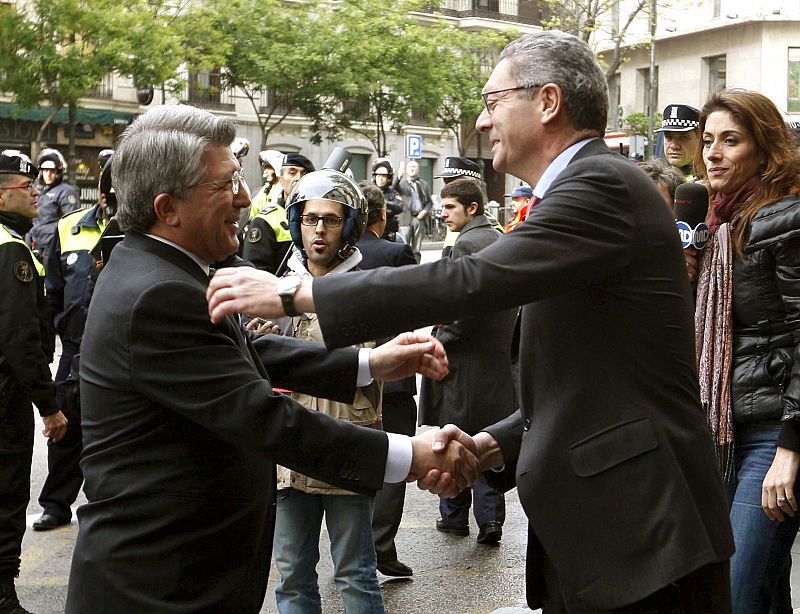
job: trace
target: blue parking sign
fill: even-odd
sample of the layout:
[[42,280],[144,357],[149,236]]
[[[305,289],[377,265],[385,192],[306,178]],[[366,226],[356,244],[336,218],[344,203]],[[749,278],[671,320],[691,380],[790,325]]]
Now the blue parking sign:
[[405,154],[407,158],[422,158],[423,138],[419,135],[413,135],[406,135],[405,142]]

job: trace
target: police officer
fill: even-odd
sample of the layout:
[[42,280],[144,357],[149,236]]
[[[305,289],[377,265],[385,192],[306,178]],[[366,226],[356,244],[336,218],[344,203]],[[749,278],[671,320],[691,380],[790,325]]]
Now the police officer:
[[113,150],[103,151],[97,161],[107,160],[99,181],[99,202],[89,209],[73,212],[61,218],[48,253],[45,282],[47,300],[53,317],[54,328],[62,341],[62,351],[55,378],[57,405],[63,409],[69,421],[66,434],[61,441],[48,443],[48,475],[43,485],[38,501],[43,509],[41,517],[32,523],[35,531],[50,530],[71,522],[71,508],[83,483],[83,477],[79,464],[82,446],[78,389],[78,355],[95,274],[95,260],[90,252],[97,243],[109,219],[109,204],[114,198],[110,192],[111,156]]
[[45,425],[43,435],[58,442],[67,430],[67,420],[58,408],[49,368],[54,348],[48,311],[44,296],[44,268],[23,239],[37,213],[38,191],[34,184],[38,170],[29,157],[16,150],[5,150],[0,155],[0,614],[26,614],[26,610],[19,605],[13,580],[19,573],[21,547],[26,521],[26,510],[29,499],[34,427],[32,403],[36,405]]
[[391,241],[396,241],[397,237],[400,236],[400,242],[403,242],[403,237],[399,234],[399,223],[397,216],[403,211],[403,202],[397,190],[392,187],[394,179],[394,170],[390,161],[386,158],[377,158],[372,166],[372,182],[382,191],[384,199],[386,214],[386,226],[382,236]]
[[290,153],[285,156],[279,172],[279,195],[272,200],[267,201],[265,196],[256,195],[259,203],[266,201],[245,228],[242,250],[242,257],[260,269],[275,274],[283,261],[292,244],[292,240],[285,210],[283,204],[295,182],[307,173],[315,171],[314,166],[308,158],[298,153]]
[[664,134],[664,155],[670,165],[677,169],[683,174],[685,181],[691,182],[695,180],[693,168],[693,159],[700,140],[699,127],[699,110],[688,105],[680,104],[670,104],[665,107],[661,127],[656,131]]
[[43,263],[47,261],[47,250],[51,244],[57,222],[65,214],[81,208],[79,193],[76,188],[64,182],[64,176],[67,166],[64,157],[58,150],[49,148],[42,150],[37,160],[40,172],[39,183],[39,214],[28,236],[30,245],[38,252]]

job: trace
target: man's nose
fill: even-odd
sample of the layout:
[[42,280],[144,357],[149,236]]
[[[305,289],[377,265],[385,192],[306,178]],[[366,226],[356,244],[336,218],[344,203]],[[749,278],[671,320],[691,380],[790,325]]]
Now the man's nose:
[[476,120],[475,127],[478,132],[487,132],[491,127],[491,117],[485,107],[481,112]]

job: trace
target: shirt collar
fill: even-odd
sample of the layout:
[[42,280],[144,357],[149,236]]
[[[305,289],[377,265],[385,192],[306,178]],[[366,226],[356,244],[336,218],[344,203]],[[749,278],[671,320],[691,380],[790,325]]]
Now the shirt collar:
[[555,180],[563,171],[572,159],[584,146],[597,137],[591,137],[580,141],[572,145],[560,153],[550,164],[540,178],[533,190],[534,196],[540,200],[545,196],[551,185]]
[[157,235],[145,233],[148,237],[171,246],[187,255],[204,271],[206,275],[210,275],[210,264],[205,262],[196,255],[177,244]]

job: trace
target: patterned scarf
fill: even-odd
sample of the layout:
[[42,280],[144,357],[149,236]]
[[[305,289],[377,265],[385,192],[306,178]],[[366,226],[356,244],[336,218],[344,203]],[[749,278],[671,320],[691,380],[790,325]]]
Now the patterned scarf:
[[720,192],[716,193],[711,204],[711,215],[709,215],[707,224],[711,233],[723,223],[731,221],[733,215],[740,205],[747,201],[760,185],[761,178],[760,175],[755,175],[742,185],[736,192],[728,194]]
[[733,424],[730,397],[730,380],[732,349],[732,247],[729,223],[722,223],[718,228],[704,251],[698,280],[695,319],[695,336],[701,400],[713,438],[718,462],[724,477],[728,478],[732,467],[733,439]]

